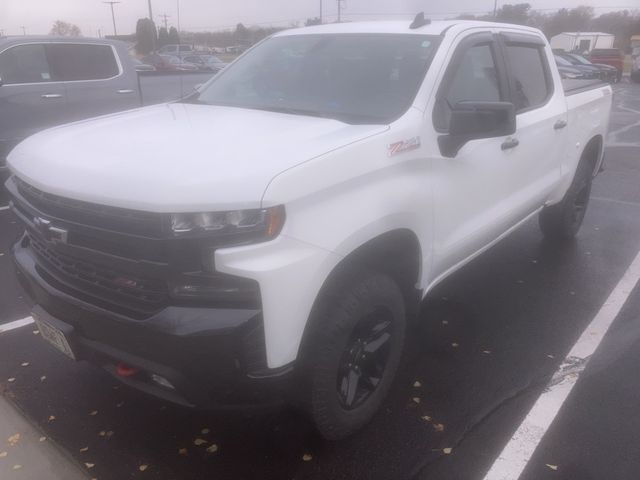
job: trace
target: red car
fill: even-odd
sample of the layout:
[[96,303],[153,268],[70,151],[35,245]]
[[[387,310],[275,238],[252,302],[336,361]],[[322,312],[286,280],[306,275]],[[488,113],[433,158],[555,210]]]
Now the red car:
[[593,63],[609,65],[615,67],[618,71],[618,81],[621,79],[624,65],[624,57],[620,49],[593,49],[589,55],[589,60]]

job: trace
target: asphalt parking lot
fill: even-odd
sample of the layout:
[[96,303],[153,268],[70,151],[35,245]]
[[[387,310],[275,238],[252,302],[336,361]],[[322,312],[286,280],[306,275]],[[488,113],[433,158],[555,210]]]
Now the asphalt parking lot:
[[[0,392],[81,465],[92,465],[87,474],[100,480],[143,479],[447,479],[483,479],[583,332],[598,313],[640,249],[640,85],[625,83],[615,86],[614,111],[606,154],[605,171],[596,179],[587,216],[577,242],[558,249],[544,242],[533,220],[439,286],[424,303],[421,320],[398,379],[383,410],[360,434],[339,443],[323,442],[300,415],[290,410],[238,412],[200,412],[183,409],[126,389],[98,368],[67,359],[41,340],[31,324],[0,334]],[[633,479],[640,473],[640,417],[636,413],[640,392],[640,287],[635,287],[527,465],[521,478],[528,480]],[[14,278],[8,249],[21,230],[9,210],[0,211],[0,325],[30,316],[30,306]]]

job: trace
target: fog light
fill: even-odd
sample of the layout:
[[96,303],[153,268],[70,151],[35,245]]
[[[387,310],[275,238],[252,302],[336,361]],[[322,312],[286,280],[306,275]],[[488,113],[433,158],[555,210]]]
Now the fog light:
[[155,382],[157,384],[163,387],[168,389],[175,390],[175,388],[171,382],[167,379],[166,378],[156,374],[151,374],[151,380]]

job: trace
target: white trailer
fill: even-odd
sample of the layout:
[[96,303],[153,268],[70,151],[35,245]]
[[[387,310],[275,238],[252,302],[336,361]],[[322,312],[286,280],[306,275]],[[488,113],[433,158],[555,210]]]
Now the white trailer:
[[550,42],[553,49],[561,49],[565,51],[571,51],[588,52],[596,48],[613,48],[615,36],[612,34],[600,32],[563,32],[551,38]]

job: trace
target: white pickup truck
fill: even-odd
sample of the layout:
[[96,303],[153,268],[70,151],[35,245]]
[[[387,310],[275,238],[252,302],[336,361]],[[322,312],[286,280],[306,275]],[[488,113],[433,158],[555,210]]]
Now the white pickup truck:
[[414,21],[335,24],[283,31],[260,43],[186,99],[69,124],[40,132],[22,142],[8,156],[12,176],[7,182],[14,211],[27,228],[13,249],[18,275],[34,302],[34,316],[44,337],[72,358],[92,361],[135,388],[191,407],[234,406],[283,401],[305,408],[323,436],[334,440],[352,434],[376,413],[393,382],[409,327],[423,297],[438,283],[536,214],[545,237],[556,242],[574,238],[584,218],[593,178],[601,167],[612,98],[611,87],[590,80],[562,84],[549,44],[539,30],[513,25],[460,21],[429,22],[419,15]]

